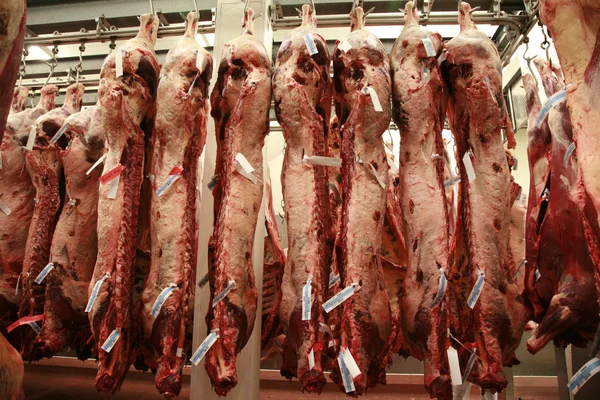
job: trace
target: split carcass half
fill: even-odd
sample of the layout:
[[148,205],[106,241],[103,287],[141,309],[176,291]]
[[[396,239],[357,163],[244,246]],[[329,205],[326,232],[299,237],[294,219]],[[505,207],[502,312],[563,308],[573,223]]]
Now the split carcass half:
[[[214,230],[209,246],[209,269],[211,293],[210,300],[212,305],[207,313],[206,320],[209,333],[214,331],[219,337],[205,356],[205,367],[217,395],[226,395],[237,383],[236,358],[251,336],[256,318],[258,293],[255,282],[252,253],[258,217],[263,195],[263,163],[262,148],[269,129],[269,113],[271,94],[271,61],[264,46],[253,34],[253,9],[247,8],[243,15],[243,34],[225,44],[219,65],[218,80],[211,95],[211,114],[215,121],[217,141],[217,154],[215,174],[218,179],[214,190]],[[221,294],[226,290],[230,290],[225,297]]]
[[[309,4],[302,7],[303,18],[302,25],[291,32],[284,40],[278,52],[273,81],[273,89],[277,119],[282,127],[286,143],[286,148],[282,174],[282,184],[288,231],[288,255],[283,278],[280,314],[284,332],[297,358],[297,375],[304,391],[320,393],[326,381],[323,373],[324,333],[320,331],[320,324],[327,321],[322,305],[326,299],[329,275],[329,262],[332,250],[326,245],[329,237],[328,214],[328,188],[327,167],[313,164],[304,158],[327,156],[327,133],[330,120],[331,94],[331,79],[329,75],[330,56],[326,42],[316,31],[316,20],[315,11]],[[314,355],[314,367],[310,369],[309,360]],[[306,311],[303,316],[303,301],[307,301]],[[309,293],[302,294],[307,284]]]
[[[99,363],[95,384],[97,390],[113,393],[119,389],[133,359],[135,317],[139,311],[133,307],[134,275],[140,194],[144,170],[144,140],[151,130],[159,68],[154,52],[154,46],[157,36],[158,18],[150,14],[141,15],[140,31],[136,37],[124,43],[107,57],[101,70],[99,92],[99,100],[105,137],[106,156],[99,186],[97,231],[98,235],[98,255],[88,291],[90,296],[95,295],[88,317],[97,347]],[[101,281],[95,294],[93,289]]]
[[30,92],[29,88],[21,86],[14,89],[14,92],[9,115],[23,111],[26,107],[26,102]]

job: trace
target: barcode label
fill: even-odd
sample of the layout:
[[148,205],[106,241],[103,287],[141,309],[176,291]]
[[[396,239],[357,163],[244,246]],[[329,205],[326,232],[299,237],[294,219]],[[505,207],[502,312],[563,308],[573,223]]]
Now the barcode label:
[[39,336],[39,334],[41,331],[41,329],[39,325],[35,322],[29,322],[28,324]]
[[43,282],[46,277],[54,267],[53,263],[48,263],[36,278],[34,281],[36,282],[34,283],[40,284]]
[[206,354],[211,347],[212,347],[219,337],[220,337],[218,333],[218,329],[211,332],[200,345],[197,350],[193,353],[191,360],[192,364],[197,365]]
[[95,283],[92,293],[89,299],[85,309],[85,312],[90,312],[97,297],[102,284],[109,276],[108,272],[106,275]]
[[448,179],[448,180],[444,182],[444,187],[447,188],[452,186],[459,182],[460,182],[460,177],[453,177],[455,178]]
[[545,119],[552,108],[557,105],[567,100],[567,94],[566,90],[561,90],[550,97],[547,102],[544,106],[536,122],[536,128],[540,128]]
[[347,368],[344,362],[343,358],[343,354],[340,350],[338,357],[338,365],[340,369],[340,372],[342,376],[343,383],[345,390],[346,393],[350,393],[355,391],[355,388],[352,377],[351,378],[350,373]]
[[212,303],[213,308],[228,295],[235,286],[236,285],[234,280],[230,280],[227,287],[220,293],[214,299]]
[[349,298],[354,294],[357,289],[358,285],[353,283],[349,286],[345,288],[322,305],[326,313],[330,312]]
[[310,34],[305,34],[304,36],[304,40],[308,51],[311,56],[319,53],[316,46]]
[[343,358],[344,363],[350,374],[352,378],[355,378],[361,374],[361,372],[358,366],[349,349],[347,348],[346,348],[342,350]]
[[311,298],[311,283],[312,275],[309,275],[306,283],[303,288],[302,301],[302,321],[310,321],[311,317],[311,307],[312,303]]
[[175,166],[171,171],[168,178],[166,180],[163,184],[157,191],[158,198],[159,197],[160,197],[179,179],[183,171],[183,167],[179,166]]
[[38,321],[42,321],[45,315],[41,314],[40,315],[30,316],[24,317],[16,321],[10,325],[6,328],[8,334],[9,333],[11,332],[15,329],[20,326],[25,325],[29,325]]
[[567,149],[567,150],[564,156],[563,162],[563,166],[566,168],[568,167],[569,163],[569,159],[571,155],[575,149],[575,142],[572,142]]
[[466,381],[471,372],[477,357],[476,354],[477,349],[473,349],[473,351],[469,359],[464,372],[462,380],[463,384]]
[[161,309],[165,302],[177,287],[177,285],[172,282],[169,286],[163,289],[155,301],[152,307],[151,311],[151,315],[155,318],[157,317]]
[[580,368],[578,372],[572,377],[568,384],[569,390],[575,395],[587,381],[599,371],[600,371],[600,359],[596,358],[593,358]]
[[478,277],[472,290],[468,298],[468,304],[469,308],[473,309],[483,289],[485,281],[485,274],[482,272],[480,272]]
[[443,268],[440,268],[439,271],[440,275],[438,287],[438,291],[434,300],[432,304],[432,307],[434,307],[440,303],[446,291],[447,285],[447,279],[444,272]]
[[309,371],[310,370],[312,370],[314,368],[315,364],[314,350],[311,347],[311,350],[308,356]]
[[332,288],[336,283],[340,281],[340,276],[339,274],[335,275],[334,274],[332,271],[329,276],[329,281],[328,288]]
[[207,272],[204,276],[198,283],[198,286],[201,290],[209,281],[209,273]]
[[116,343],[120,337],[120,331],[118,327],[117,329],[113,330],[101,347],[105,352],[110,353]]
[[430,38],[426,37],[425,36],[422,40],[423,45],[424,45],[427,57],[434,57],[436,56],[436,52],[433,43]]
[[116,199],[119,184],[120,180],[120,176],[118,176],[110,182],[110,185],[109,190],[107,196],[108,199]]

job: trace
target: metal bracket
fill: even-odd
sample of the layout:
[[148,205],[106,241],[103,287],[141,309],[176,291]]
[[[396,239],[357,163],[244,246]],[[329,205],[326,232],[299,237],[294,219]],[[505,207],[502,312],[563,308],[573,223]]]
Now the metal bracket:
[[103,13],[102,15],[95,19],[96,25],[96,31],[99,36],[101,31],[108,31],[112,28],[110,24],[104,15]]
[[156,14],[159,20],[161,26],[169,26],[169,23],[164,14],[160,9]]
[[429,18],[430,13],[432,10],[434,2],[434,0],[423,0],[423,12],[422,16],[424,20],[428,20]]
[[492,9],[494,13],[495,18],[498,18],[504,15],[504,14],[501,10],[501,6],[502,0],[493,0]]

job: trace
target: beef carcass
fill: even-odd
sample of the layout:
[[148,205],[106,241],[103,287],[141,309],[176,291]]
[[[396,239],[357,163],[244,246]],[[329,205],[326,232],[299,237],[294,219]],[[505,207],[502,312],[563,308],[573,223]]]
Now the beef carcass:
[[0,332],[0,398],[7,400],[24,400],[24,393],[23,386],[24,368],[23,361],[17,350],[8,342]]
[[[54,102],[58,87],[50,85],[42,88],[40,101],[36,107],[12,115],[8,118],[6,131],[0,149],[0,154],[2,167],[0,171],[0,201],[7,207],[6,212],[0,212],[0,264],[2,273],[0,277],[0,329],[5,334],[4,329],[16,320],[21,297],[15,289],[22,270],[29,227],[33,213],[35,190],[26,167],[24,147],[27,143],[31,126],[38,117],[54,108]],[[8,337],[14,345],[18,347],[18,331]]]
[[448,326],[445,286],[442,281],[449,272],[449,239],[448,214],[444,184],[444,147],[441,135],[445,119],[442,75],[436,59],[442,52],[442,38],[440,34],[427,32],[419,27],[417,11],[413,2],[408,1],[405,11],[405,27],[395,43],[390,56],[393,85],[393,116],[401,134],[400,153],[400,176],[398,192],[401,199],[403,236],[408,246],[408,260],[403,295],[400,299],[401,314],[400,319],[402,332],[411,356],[424,361],[425,369],[425,385],[432,398],[446,399],[452,397],[452,390],[447,359],[445,352]]
[[88,319],[85,310],[88,298],[87,291],[94,267],[97,253],[97,239],[96,230],[99,168],[94,169],[88,176],[87,172],[104,153],[104,137],[100,109],[98,105],[67,117],[63,126],[63,136],[58,140],[61,160],[65,177],[65,193],[64,204],[55,229],[50,250],[50,261],[55,266],[45,280],[46,286],[43,327],[35,342],[36,354],[49,358],[66,347],[75,349],[80,360],[89,357],[91,345],[88,341],[91,335]]
[[342,141],[342,218],[338,259],[342,288],[354,287],[355,293],[340,305],[343,309],[339,335],[341,351],[350,353],[361,372],[352,378],[354,390],[344,380],[339,368],[335,368],[332,378],[342,389],[355,395],[363,393],[377,383],[385,383],[385,368],[388,364],[393,342],[390,305],[385,287],[380,255],[388,184],[388,165],[382,136],[388,127],[391,115],[390,105],[391,83],[389,62],[384,47],[375,35],[364,29],[365,16],[362,7],[357,7],[351,14],[351,33],[336,43],[333,58],[336,114],[340,120]]
[[[551,149],[549,153],[550,171],[549,181],[544,188],[550,191],[544,197],[546,204],[542,221],[537,271],[539,278],[535,277],[536,273],[528,265],[526,285],[543,300],[544,314],[535,316],[538,323],[533,336],[527,343],[529,352],[535,353],[544,347],[549,341],[554,340],[555,344],[563,347],[570,343],[584,347],[588,341],[593,341],[598,323],[598,303],[588,300],[596,295],[596,288],[593,263],[587,246],[581,214],[576,204],[578,171],[577,158],[572,153],[565,164],[565,155],[573,139],[571,123],[566,104],[562,103],[549,111],[547,125],[552,136]],[[542,79],[547,96],[551,98],[561,87],[558,78],[554,76],[548,62],[539,59],[535,62]],[[528,92],[535,88],[531,82],[531,77],[527,75],[527,84]],[[548,259],[547,254],[554,256]],[[542,254],[545,249],[550,250]]]
[[[451,248],[453,258],[448,286],[451,294],[451,328],[461,343],[474,343],[478,357],[470,378],[476,384],[487,390],[500,391],[508,385],[502,368],[517,363],[514,353],[520,342],[526,319],[526,311],[513,276],[516,268],[510,248],[510,171],[502,141],[501,128],[506,121],[509,147],[515,147],[502,97],[501,62],[496,47],[486,35],[477,30],[471,18],[471,6],[462,2],[459,12],[460,34],[447,43],[447,59],[444,63],[450,90],[448,113],[457,148],[456,157],[460,164],[459,200],[456,231]],[[483,286],[477,301],[471,301],[472,309],[466,304],[478,279]],[[471,353],[460,348],[462,360],[465,364]]]
[[271,95],[271,61],[263,45],[253,34],[253,10],[247,7],[243,17],[244,30],[241,36],[226,43],[222,52],[217,81],[211,96],[211,114],[215,121],[217,140],[217,156],[215,174],[219,178],[213,192],[215,196],[214,205],[215,214],[214,229],[209,251],[211,302],[229,286],[232,280],[234,286],[227,296],[210,308],[206,318],[208,331],[218,330],[219,337],[206,355],[205,367],[217,395],[226,395],[237,383],[236,356],[244,348],[252,333],[256,316],[258,292],[256,287],[252,259],[252,252],[257,223],[263,192],[263,167],[262,148],[269,129],[268,115]]
[[[195,39],[198,19],[195,11],[187,14],[185,34],[168,53],[162,68],[157,94],[153,152],[151,171],[152,177],[151,223],[152,253],[150,269],[142,297],[143,307],[140,314],[144,328],[144,337],[148,351],[145,362],[156,370],[155,384],[160,393],[178,395],[181,389],[181,374],[187,345],[185,341],[190,293],[190,282],[194,282],[197,257],[197,231],[196,208],[198,195],[197,184],[197,164],[206,140],[206,125],[208,113],[208,88],[212,70],[212,57]],[[168,294],[168,298],[161,300]]]
[[[141,127],[149,131],[152,125],[153,108],[159,69],[154,51],[159,19],[150,13],[141,16],[140,31],[136,37],[124,43],[107,57],[102,67],[99,91],[99,99],[107,153],[99,187],[97,231],[98,235],[98,255],[88,292],[92,296],[96,284],[104,278],[88,315],[92,331],[98,347],[99,368],[95,382],[96,390],[113,393],[119,389],[134,357],[132,353],[134,337],[133,324],[138,311],[134,310],[132,302],[134,283],[136,244],[136,234],[138,222],[138,208],[144,169],[144,145],[145,133]],[[122,71],[122,76],[116,76]]]
[[[36,200],[27,239],[21,279],[23,286],[23,293],[19,311],[19,318],[38,315],[43,313],[46,280],[40,275],[45,268],[48,275],[51,271],[50,249],[54,232],[62,206],[63,167],[60,157],[60,152],[65,138],[55,139],[66,118],[80,110],[85,89],[82,84],[74,84],[67,88],[66,96],[63,107],[52,110],[38,118],[34,123],[29,134],[28,145],[31,150],[26,151],[26,166],[36,191]],[[36,332],[31,329],[24,329],[22,333],[22,348],[21,352],[24,359],[29,361],[39,359],[40,355],[35,350],[34,345]]]
[[269,170],[267,167],[266,174],[266,192],[267,206],[265,214],[265,223],[266,235],[264,241],[264,259],[262,303],[261,344],[261,349],[264,350],[271,341],[281,333],[281,324],[279,314],[282,294],[281,291],[281,284],[286,258],[285,250],[283,250],[277,225],[276,216],[273,205],[273,197]]
[[[329,261],[332,257],[328,252],[329,227],[327,223],[328,209],[328,181],[326,167],[306,162],[303,157],[327,156],[327,133],[330,120],[331,98],[331,80],[329,74],[330,57],[326,42],[316,31],[316,12],[309,4],[302,7],[302,24],[287,36],[279,49],[273,79],[273,86],[276,116],[284,132],[286,147],[282,173],[282,184],[288,231],[288,253],[282,285],[281,321],[288,340],[297,357],[297,374],[304,391],[320,393],[326,381],[323,373],[324,333],[319,330],[320,324],[327,321],[322,305],[326,298],[329,275]],[[302,318],[303,288],[310,279],[310,315]],[[308,360],[314,354],[314,368],[310,368]]]
[[576,200],[584,219],[584,228],[590,251],[597,273],[597,279],[600,283],[600,163],[598,157],[600,153],[600,136],[596,133],[600,124],[600,101],[597,94],[600,89],[600,2],[593,0],[541,0],[540,5],[540,18],[547,26],[556,48],[567,86],[567,104],[573,128],[573,138],[576,145],[577,163],[579,167],[578,190]]
[[7,118],[11,109],[11,104],[13,97],[13,90],[18,74],[23,49],[26,26],[26,0],[5,0],[0,5],[0,115],[0,143],[2,143]]
[[26,101],[29,95],[30,90],[27,88],[22,86],[15,88],[14,92],[10,111],[10,115],[23,111],[26,107]]

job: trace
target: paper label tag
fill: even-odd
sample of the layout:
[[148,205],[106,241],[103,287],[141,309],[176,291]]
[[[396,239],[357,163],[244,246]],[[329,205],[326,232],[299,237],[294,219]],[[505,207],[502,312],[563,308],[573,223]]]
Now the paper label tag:
[[381,188],[385,190],[386,188],[385,184],[383,182],[379,177],[375,168],[372,163],[369,163],[368,165],[373,175],[380,186]]
[[432,308],[438,305],[441,301],[446,291],[447,285],[447,279],[444,272],[443,268],[439,269],[440,276],[439,280],[438,291],[434,300],[432,304]]
[[108,199],[116,199],[119,184],[120,178],[120,176],[118,176],[110,182],[110,185],[109,190],[107,196]]
[[537,282],[541,276],[541,275],[538,268],[537,270],[536,268],[535,275],[535,281]]
[[575,142],[572,142],[567,149],[567,150],[564,156],[563,163],[563,165],[566,169],[569,165],[569,159],[571,155],[575,149]]
[[462,378],[457,350],[451,346],[447,350],[447,356],[449,365],[452,384],[454,386],[462,385]]
[[9,333],[18,327],[24,325],[29,325],[38,321],[42,321],[45,315],[41,314],[40,315],[30,316],[24,317],[16,321],[7,327],[7,333]]
[[28,150],[32,150],[35,143],[36,135],[36,125],[33,125],[30,129],[28,139],[26,146],[27,151]]
[[48,263],[36,278],[34,281],[36,282],[34,283],[40,284],[43,282],[46,277],[54,267],[53,263]]
[[340,372],[342,376],[343,383],[345,390],[346,393],[350,393],[355,391],[355,387],[353,381],[353,380],[344,362],[343,357],[343,353],[339,351],[338,360],[338,365],[340,369]]
[[310,34],[306,34],[304,35],[304,39],[306,46],[306,47],[308,51],[311,56],[319,53],[316,46]]
[[177,348],[176,353],[176,357],[181,358],[183,354],[183,349],[181,348]]
[[485,281],[485,273],[481,272],[480,272],[478,277],[472,290],[468,298],[468,304],[469,308],[473,309],[483,289]]
[[105,184],[113,180],[119,176],[124,169],[125,168],[122,164],[118,163],[114,168],[107,172],[102,175],[99,179],[100,184]]
[[524,257],[521,261],[517,268],[516,269],[514,275],[513,274],[513,279],[516,279],[518,274],[520,270],[527,262],[526,258]]
[[120,329],[119,328],[115,329],[114,329],[105,341],[101,347],[105,352],[110,353],[116,343],[120,337]]
[[212,347],[219,337],[218,330],[211,332],[204,340],[197,349],[192,356],[191,360],[192,364],[197,365],[206,354],[211,347]]
[[107,273],[106,275],[95,283],[92,293],[89,299],[85,309],[85,312],[90,312],[97,297],[102,284],[110,275]]
[[302,299],[302,321],[311,321],[311,309],[312,301],[311,297],[312,292],[311,283],[312,275],[309,275],[306,283],[303,288]]
[[436,52],[433,44],[430,38],[428,37],[424,37],[422,40],[423,45],[424,45],[427,56],[428,57],[434,57],[436,56]]
[[303,160],[305,162],[312,165],[319,165],[324,166],[341,168],[342,164],[342,160],[338,158],[319,156],[308,156],[304,155]]
[[228,285],[226,288],[213,299],[212,306],[213,308],[228,295],[231,291],[236,285],[234,280],[229,280]]
[[204,276],[198,283],[198,286],[201,290],[209,281],[209,273],[207,272]]
[[308,356],[309,371],[310,370],[312,370],[314,368],[315,364],[314,350],[312,348]]
[[196,51],[196,61],[195,65],[198,72],[202,72],[203,70],[203,63],[205,59],[203,55],[200,51]]
[[5,214],[5,215],[9,216],[11,213],[12,212],[10,208],[1,200],[0,201],[0,210],[2,210]]
[[343,40],[339,43],[338,47],[341,51],[345,53],[349,51],[353,47],[347,40]]
[[600,326],[599,324],[595,337],[595,339],[593,343],[590,356],[593,357],[597,357],[600,352]]
[[567,94],[566,90],[561,90],[550,97],[547,102],[542,109],[538,118],[536,122],[536,128],[540,128],[545,119],[552,108],[557,105],[567,100]]
[[116,51],[115,58],[115,62],[116,78],[123,76],[123,50],[119,49]]
[[477,349],[473,349],[473,351],[469,359],[464,372],[462,380],[463,384],[467,379],[470,374],[475,363],[477,357],[476,354]]
[[439,57],[438,56],[437,62],[438,66],[442,66],[441,65],[445,60],[446,62],[447,56],[447,51],[445,50],[444,49]]
[[157,317],[161,309],[165,302],[177,287],[177,284],[171,283],[168,287],[164,288],[156,299],[152,307],[151,311],[151,315],[155,318]]
[[342,350],[343,358],[344,363],[350,374],[352,378],[355,378],[361,374],[361,372],[358,366],[349,349],[347,348]]
[[496,104],[497,104],[497,99],[493,89],[491,85],[490,80],[486,77],[484,77],[484,80],[483,80],[486,87],[487,88],[491,98],[493,99]]
[[597,373],[600,369],[600,359],[596,358],[593,358],[580,368],[574,376],[571,379],[568,384],[569,390],[575,395],[587,381]]
[[218,181],[218,176],[213,176],[210,181],[207,185],[208,190],[212,191],[215,187]]
[[423,65],[422,69],[421,78],[421,86],[425,85],[430,82],[431,75],[430,71],[427,67]]
[[458,177],[451,178],[444,182],[444,187],[447,188],[452,186],[459,182],[460,182],[460,177],[456,176]]
[[329,276],[329,281],[328,288],[332,288],[336,283],[340,281],[340,276],[339,274],[335,275],[334,274],[332,271]]
[[168,178],[166,180],[163,184],[157,191],[158,198],[159,197],[160,197],[178,180],[181,176],[182,171],[183,173],[183,167],[179,166],[175,166],[171,171]]
[[326,313],[330,312],[345,301],[352,296],[357,289],[356,288],[357,284],[352,284],[345,288],[338,293],[322,305]]
[[195,86],[197,79],[199,75],[199,73],[197,73],[190,85],[189,90],[188,88],[187,96],[191,96],[192,94],[193,89]]
[[323,323],[319,323],[319,330],[324,333],[326,333],[331,337],[333,337],[334,336],[331,327]]
[[19,289],[21,281],[21,273],[19,273],[18,278],[15,289],[15,296],[17,296],[19,292]]
[[373,104],[374,110],[377,112],[384,112],[377,94],[374,88],[370,86],[367,86],[366,89],[370,97]]
[[56,133],[51,140],[51,143],[54,144],[56,143],[68,128],[69,127],[69,123],[65,123]]
[[470,152],[466,152],[462,158],[465,169],[466,170],[469,182],[475,181],[476,177],[475,170],[474,170],[471,158],[471,154]]
[[35,322],[30,322],[28,325],[39,335],[41,331],[41,327]]
[[102,164],[107,157],[107,155],[109,154],[105,153],[86,171],[86,175],[88,175],[96,168],[101,164]]
[[234,165],[236,169],[240,174],[248,179],[255,184],[257,183],[257,178],[252,173],[254,169],[244,156],[243,154],[237,153],[234,160]]

